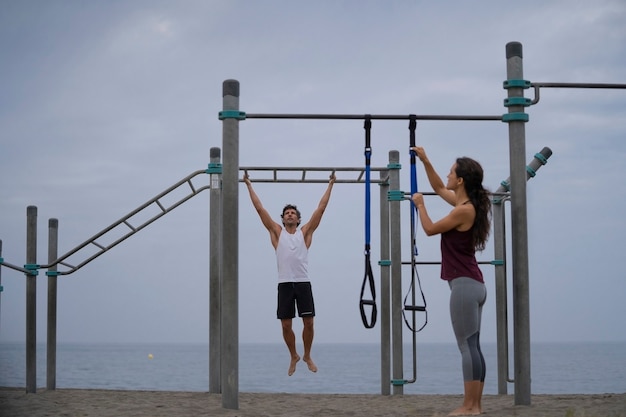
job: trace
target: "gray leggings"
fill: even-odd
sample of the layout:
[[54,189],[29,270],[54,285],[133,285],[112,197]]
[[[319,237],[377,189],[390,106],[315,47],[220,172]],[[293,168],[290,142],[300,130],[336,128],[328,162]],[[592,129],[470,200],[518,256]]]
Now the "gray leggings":
[[471,278],[461,277],[449,281],[451,291],[450,302],[450,312],[452,325],[462,357],[463,381],[479,381],[484,382],[486,371],[484,358],[480,348],[480,343],[479,339],[482,313],[482,308],[486,300],[486,290],[485,285]]

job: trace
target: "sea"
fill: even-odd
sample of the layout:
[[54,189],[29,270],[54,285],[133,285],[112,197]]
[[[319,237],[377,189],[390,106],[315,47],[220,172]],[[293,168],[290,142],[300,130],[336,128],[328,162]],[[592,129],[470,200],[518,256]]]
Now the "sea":
[[[57,347],[56,388],[209,392],[209,353],[207,344],[104,344],[60,343]],[[289,357],[284,344],[251,344],[241,343],[239,348],[238,361],[239,392],[280,393],[361,394],[381,394],[382,386],[390,382],[382,380],[380,366],[380,347],[376,344],[314,344],[313,357],[319,369],[317,373],[310,372],[301,360],[294,376],[287,376]],[[597,394],[626,392],[626,342],[536,343],[531,345],[531,394]],[[458,348],[450,343],[418,343],[414,379],[412,345],[404,346],[404,379],[416,381],[404,385],[403,394],[462,394],[463,386]],[[0,343],[0,387],[26,387],[25,343]],[[484,394],[498,394],[496,355],[496,343],[482,343],[487,370]],[[45,344],[40,344],[37,351],[37,388],[46,388],[46,357]],[[507,383],[508,394],[514,393],[514,383]],[[512,357],[509,375],[514,378]]]

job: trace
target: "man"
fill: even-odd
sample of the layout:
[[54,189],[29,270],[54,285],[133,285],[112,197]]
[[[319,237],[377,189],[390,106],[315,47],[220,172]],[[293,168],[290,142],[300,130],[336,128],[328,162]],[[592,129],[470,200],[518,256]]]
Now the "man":
[[297,304],[298,314],[303,320],[303,335],[304,353],[302,358],[311,372],[317,372],[317,367],[311,357],[311,350],[314,334],[314,320],[315,312],[313,296],[307,270],[308,264],[308,250],[312,241],[313,234],[319,225],[324,212],[328,204],[335,179],[334,173],[330,177],[328,187],[308,222],[298,229],[301,222],[301,214],[295,205],[285,205],[281,216],[283,225],[273,221],[270,215],[264,207],[254,190],[247,174],[243,178],[249,192],[252,203],[258,213],[263,224],[269,232],[272,245],[276,251],[278,270],[278,297],[277,318],[281,320],[283,337],[289,351],[291,360],[288,371],[289,376],[293,375],[296,369],[297,362],[301,359],[296,350],[296,340],[292,325],[292,320],[295,316],[295,308]]

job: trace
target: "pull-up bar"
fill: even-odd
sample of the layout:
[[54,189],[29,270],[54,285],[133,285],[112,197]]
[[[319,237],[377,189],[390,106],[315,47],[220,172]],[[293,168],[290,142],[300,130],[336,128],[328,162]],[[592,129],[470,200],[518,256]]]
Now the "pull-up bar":
[[[411,120],[452,121],[503,121],[503,115],[381,115],[359,114],[288,114],[248,113],[241,111],[223,111],[219,113],[219,119],[234,118],[239,120],[252,119],[302,119],[317,120],[321,119],[332,120],[363,120],[367,119],[374,120]],[[524,89],[532,87],[534,90],[535,98],[523,105],[533,105],[538,103],[540,98],[540,88],[574,88],[597,89],[626,89],[626,84],[612,83],[579,83],[557,82],[532,82],[524,80],[514,80],[520,83],[508,84],[505,81],[505,88],[519,87]]]
[[376,120],[409,120],[413,118],[416,120],[435,120],[458,121],[502,121],[502,115],[379,115],[357,114],[267,114],[255,113],[235,112],[238,114],[231,114],[227,112],[220,112],[220,119],[229,118],[236,118],[240,120],[249,119],[315,119],[338,120],[363,120],[367,119]]
[[[308,178],[307,175],[311,172],[317,172],[335,174],[342,172],[352,173],[357,178],[349,179],[336,178],[335,183],[364,183],[365,168],[360,167],[253,167],[240,167],[239,170],[247,174],[254,172],[266,173],[271,172],[271,178],[266,174],[261,178],[250,178],[250,181],[262,183],[328,183],[328,179]],[[378,167],[371,167],[370,170],[382,172],[388,170],[388,168]],[[371,182],[380,183],[387,182],[386,178],[370,180]],[[286,174],[281,176],[278,172]],[[297,174],[298,178],[295,178]]]

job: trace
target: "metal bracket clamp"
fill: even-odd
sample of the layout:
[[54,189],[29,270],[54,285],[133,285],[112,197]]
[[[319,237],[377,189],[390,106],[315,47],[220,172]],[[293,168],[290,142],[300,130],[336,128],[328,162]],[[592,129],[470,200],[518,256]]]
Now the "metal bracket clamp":
[[521,112],[511,112],[513,113],[509,113],[503,114],[502,118],[502,122],[512,122],[517,121],[528,122],[529,120],[529,116],[527,113]]
[[45,275],[48,276],[57,276],[61,275],[60,271],[46,271]]
[[532,105],[533,104],[531,99],[530,98],[520,97],[510,97],[504,99],[504,105],[505,107],[518,106],[522,106],[527,107]]
[[218,116],[220,121],[221,120],[227,119],[231,118],[239,120],[245,120],[246,118],[246,113],[242,111],[234,110],[223,110],[225,111],[220,111]]
[[401,169],[401,164],[399,163],[389,163],[387,166],[388,169]]
[[508,80],[503,81],[503,88],[505,89],[516,88],[520,88],[527,89],[531,87],[531,82],[527,80],[519,79],[512,79]]
[[222,174],[222,164],[220,163],[209,163],[208,166],[208,168],[204,171],[208,174]]
[[[547,163],[547,159],[543,154],[539,152],[534,155],[535,158],[540,161],[542,165],[546,165]],[[1,261],[1,257],[0,259]]]
[[[505,89],[518,88],[527,89],[531,87],[531,81],[520,79],[512,79],[503,81],[503,88]],[[504,107],[521,106],[526,107],[533,104],[532,100],[521,97],[509,97],[504,100]],[[523,112],[513,112],[502,115],[502,122],[512,122],[517,121],[528,122],[529,118],[528,114]]]
[[387,194],[388,196],[388,201],[403,201],[405,195],[404,191],[400,190],[389,190]]
[[38,269],[39,271],[40,265],[38,264],[25,264],[24,267],[28,272],[29,275],[37,276],[39,273]]
[[402,386],[408,383],[408,381],[404,379],[392,379],[391,382],[392,385],[397,386]]
[[381,260],[377,263],[381,266],[391,266],[392,263],[391,260]]

